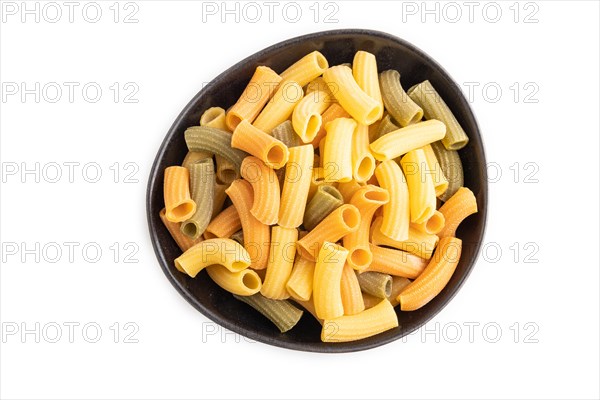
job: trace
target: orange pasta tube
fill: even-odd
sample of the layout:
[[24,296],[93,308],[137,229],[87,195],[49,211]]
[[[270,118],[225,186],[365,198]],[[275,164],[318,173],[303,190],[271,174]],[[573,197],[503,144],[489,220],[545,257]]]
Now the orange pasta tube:
[[443,214],[439,211],[435,210],[432,216],[423,223],[417,224],[411,223],[411,227],[421,231],[428,234],[438,234],[444,228],[445,224],[445,218]]
[[376,272],[413,279],[419,276],[427,264],[427,260],[404,251],[381,247],[371,244],[370,249],[372,256],[372,262],[363,272],[371,271]]
[[184,252],[191,247],[196,244],[202,241],[202,237],[195,240],[191,239],[186,235],[181,232],[180,227],[181,223],[177,223],[169,221],[166,217],[166,211],[163,207],[159,214],[160,218],[171,235],[181,250]]
[[445,226],[439,233],[439,238],[454,236],[458,227],[463,220],[470,215],[478,212],[476,199],[473,193],[469,188],[462,187],[440,207],[439,212],[442,213],[445,219]]
[[254,201],[250,211],[255,218],[264,224],[271,225],[277,223],[280,204],[280,191],[279,182],[273,169],[269,168],[266,164],[256,157],[250,156],[244,159],[241,166],[241,174],[244,179],[251,183],[254,193]]
[[236,232],[240,230],[242,227],[240,218],[235,206],[231,205],[216,216],[209,224],[204,233],[204,237],[208,239],[217,237],[222,238],[228,238]]
[[344,312],[344,315],[353,315],[362,312],[365,308],[365,306],[360,286],[354,270],[347,262],[344,266],[341,279],[341,294]]
[[238,124],[243,120],[252,123],[275,91],[282,79],[280,76],[271,69],[265,66],[259,66],[238,100],[226,114],[226,123],[230,131],[234,131]]
[[344,315],[344,310],[341,293],[341,282],[344,264],[348,253],[346,249],[331,242],[324,242],[318,253],[318,257],[315,269],[313,287],[313,296],[316,313],[318,317],[324,319],[334,318]]
[[337,103],[333,103],[325,110],[321,116],[321,126],[315,137],[312,142],[312,145],[316,148],[321,140],[326,134],[325,128],[326,124],[338,118],[350,118],[350,114],[347,113],[342,106]]
[[237,126],[232,136],[231,146],[235,148],[240,149],[256,157],[264,162],[269,168],[278,169],[284,166],[288,160],[289,154],[287,146],[282,142],[251,125],[247,120],[242,120]]
[[272,231],[271,240],[269,253],[270,255],[264,282],[261,289],[261,294],[265,297],[278,300],[282,300],[289,297],[286,286],[291,274],[296,250],[296,243],[298,236],[298,230],[295,228],[286,228],[279,226],[273,226]]
[[457,266],[460,259],[462,247],[462,240],[452,237],[444,237],[440,242],[435,255],[425,269],[418,278],[405,288],[398,297],[402,311],[414,311],[424,306],[442,291],[449,281],[453,274]]
[[370,185],[359,188],[352,197],[350,204],[354,205],[360,211],[360,224],[357,230],[344,236],[343,241],[344,247],[349,251],[348,264],[356,270],[361,271],[368,267],[372,260],[372,255],[369,246],[369,232],[374,212],[381,206],[388,203],[389,199],[388,191],[379,187]]
[[291,148],[289,161],[285,173],[285,179],[281,195],[278,225],[288,228],[296,228],[302,224],[310,186],[311,182],[313,161],[314,153],[311,145],[304,145]]
[[251,263],[250,267],[257,270],[266,268],[269,254],[270,232],[269,226],[262,223],[253,216],[250,211],[254,201],[254,194],[250,183],[241,179],[234,181],[226,191],[232,202],[238,212],[240,219],[244,236],[244,247],[250,255]]
[[381,232],[382,220],[381,216],[374,219],[371,229],[371,242],[376,245],[380,245],[387,246],[402,250],[413,254],[421,258],[430,259],[439,240],[438,235],[428,234],[409,226],[408,239],[401,241],[397,241],[390,238]]
[[349,204],[345,204],[334,211],[324,219],[311,231],[303,238],[298,241],[298,250],[301,256],[310,260],[315,261],[321,248],[325,242],[336,242],[344,236],[357,230],[360,225],[360,211],[353,205]]
[[191,198],[189,184],[189,169],[177,166],[172,166],[165,169],[164,176],[164,197],[166,213],[166,218],[172,222],[181,222],[190,218],[196,212],[196,204]]

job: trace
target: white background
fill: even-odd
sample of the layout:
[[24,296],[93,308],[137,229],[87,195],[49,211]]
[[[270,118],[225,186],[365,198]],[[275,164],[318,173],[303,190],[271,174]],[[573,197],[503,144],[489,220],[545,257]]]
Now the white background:
[[[0,389],[1,398],[193,398],[206,397],[435,398],[531,397],[546,398],[597,398],[599,394],[599,303],[598,214],[599,6],[597,2],[515,2],[477,3],[470,18],[467,3],[375,2],[297,2],[303,15],[293,24],[294,8],[282,15],[283,2],[276,6],[270,22],[267,5],[259,2],[263,17],[254,24],[255,11],[238,4],[239,22],[231,14],[221,23],[221,1],[216,15],[206,15],[201,2],[137,1],[130,5],[99,2],[103,14],[96,24],[82,17],[83,1],[74,10],[74,22],[69,22],[68,7],[61,2],[62,20],[49,24],[56,11],[39,3],[40,21],[32,13],[21,23],[22,3],[3,2],[0,48],[2,189],[1,194],[1,317],[2,325]],[[394,34],[415,44],[441,63],[467,93],[472,85],[471,103],[483,133],[491,177],[486,250],[463,289],[443,312],[414,336],[379,348],[354,354],[329,355],[295,352],[248,341],[218,328],[184,301],[165,278],[152,251],[145,218],[145,190],[150,167],[160,143],[177,114],[202,85],[239,60],[281,40],[314,31],[352,27],[376,29]],[[103,94],[95,104],[83,98],[81,88],[89,82],[100,86]],[[31,90],[40,82],[40,102],[31,93],[21,98],[21,83]],[[97,183],[86,182],[95,177],[94,163],[82,174],[83,165],[96,162],[103,175]],[[55,94],[52,81],[63,87],[62,99],[51,104]],[[71,103],[64,82],[78,82]],[[125,103],[125,95],[138,88],[137,103]],[[23,167],[33,169],[39,162],[40,176],[22,174]],[[79,163],[70,182],[66,162]],[[125,16],[135,11],[136,23],[123,23]],[[62,179],[51,184],[57,172],[55,163],[61,165]],[[97,326],[103,333],[96,343],[90,343]],[[76,242],[71,260],[65,242]],[[92,262],[97,246],[103,251],[98,262]],[[77,323],[70,341],[67,324]],[[115,104],[114,82],[121,88]],[[87,18],[94,18],[94,8],[87,7]],[[53,344],[59,326],[63,335]],[[440,12],[424,15],[425,7]],[[463,17],[453,23],[458,9]],[[503,13],[494,24],[498,7]]]

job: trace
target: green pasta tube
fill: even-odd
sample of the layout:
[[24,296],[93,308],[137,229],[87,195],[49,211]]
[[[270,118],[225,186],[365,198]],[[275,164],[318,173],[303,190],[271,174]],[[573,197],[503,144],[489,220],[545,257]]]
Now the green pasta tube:
[[340,192],[334,186],[328,185],[320,185],[311,200],[306,207],[305,211],[303,224],[306,230],[311,231],[326,217],[332,212],[344,204],[343,198]]
[[194,126],[186,129],[184,135],[187,146],[190,151],[203,151],[218,155],[227,159],[234,164],[236,176],[240,176],[240,171],[241,163],[248,154],[238,149],[232,148],[231,143],[232,134],[222,130],[205,126]]
[[450,109],[428,80],[425,81],[410,88],[408,92],[409,96],[418,104],[423,108],[425,119],[436,119],[442,122],[446,125],[446,134],[442,141],[447,150],[461,150],[470,140]]
[[386,134],[399,129],[401,128],[393,122],[390,114],[387,114],[381,121],[377,129],[376,138],[374,139],[378,139]]
[[288,148],[300,146],[304,144],[301,139],[296,133],[293,128],[292,122],[290,120],[286,120],[272,130],[271,135],[285,144]]
[[457,151],[451,150],[447,150],[440,140],[430,144],[433,150],[433,151],[448,182],[448,187],[444,193],[437,198],[443,201],[447,201],[460,187],[464,186],[464,179],[462,163]]
[[277,300],[269,299],[258,293],[251,296],[243,296],[233,295],[235,298],[249,305],[261,313],[277,326],[282,333],[286,332],[295,326],[301,318],[303,311],[295,307],[289,302],[285,300]]
[[244,231],[240,230],[231,235],[231,239],[235,240],[237,242],[241,245],[244,246],[244,237],[243,232]]
[[388,298],[391,294],[392,288],[392,278],[390,275],[377,272],[365,272],[357,275],[359,284],[362,291],[369,294],[382,299]]
[[379,78],[382,97],[385,107],[391,116],[403,127],[413,123],[419,122],[423,116],[423,109],[409,97],[400,84],[400,73],[395,70],[388,70],[380,73]]
[[212,216],[214,196],[215,176],[214,166],[212,158],[207,158],[189,165],[190,177],[190,182],[192,198],[196,204],[196,211],[191,218],[183,222],[180,228],[182,233],[194,240],[203,234],[210,221]]

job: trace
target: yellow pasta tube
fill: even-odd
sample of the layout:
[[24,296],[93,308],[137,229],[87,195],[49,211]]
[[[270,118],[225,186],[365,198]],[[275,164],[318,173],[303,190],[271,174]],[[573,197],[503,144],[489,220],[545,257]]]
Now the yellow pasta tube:
[[344,315],[353,315],[362,312],[365,308],[365,306],[361,290],[355,271],[347,262],[344,266],[341,279],[341,294],[344,311]]
[[355,128],[352,140],[352,162],[353,178],[358,182],[365,182],[369,180],[373,174],[376,166],[374,158],[370,151],[368,131],[368,126],[360,124],[357,124],[356,128]]
[[272,229],[271,240],[269,253],[270,255],[264,282],[261,289],[261,294],[266,297],[277,300],[282,300],[289,297],[286,286],[291,274],[296,250],[296,243],[298,236],[298,230],[295,228],[286,228],[279,226],[274,226]]
[[345,203],[350,203],[352,197],[356,192],[358,190],[363,186],[355,180],[353,180],[346,182],[340,182],[338,185],[338,190],[343,198]]
[[430,262],[420,276],[403,290],[397,298],[400,304],[402,311],[414,311],[424,306],[442,291],[449,281],[453,274],[457,266],[460,259],[462,248],[462,241],[454,237],[445,237],[441,240],[435,256]]
[[325,140],[323,153],[321,154],[325,171],[325,182],[347,181],[351,180],[353,175],[352,156],[352,145],[353,134],[356,127],[356,123],[353,119],[347,118],[339,118],[327,124],[326,128],[327,134],[324,139]]
[[242,296],[250,296],[260,291],[262,285],[261,280],[257,273],[251,269],[247,269],[237,272],[232,272],[220,265],[211,265],[206,268],[208,274],[213,281],[222,288],[234,294]]
[[427,170],[428,165],[423,150],[417,149],[409,152],[401,159],[400,164],[405,175],[409,191],[410,213],[410,218],[411,222],[418,224],[425,222],[433,215],[436,209],[436,198],[435,189],[431,175]]
[[430,174],[434,185],[435,191],[436,196],[438,197],[444,194],[448,188],[449,183],[445,176],[440,164],[430,144],[429,144],[421,148],[424,152],[427,163],[427,170]]
[[432,216],[428,219],[422,223],[418,224],[411,223],[411,227],[412,227],[422,232],[429,234],[437,234],[441,232],[445,225],[445,218],[443,214],[439,211],[435,210]]
[[177,166],[172,166],[165,169],[164,174],[164,199],[167,219],[172,222],[182,222],[190,218],[196,212],[196,204],[191,198],[190,194],[189,179],[189,169]]
[[355,270],[362,271],[369,266],[372,260],[372,255],[369,246],[369,232],[374,212],[381,206],[386,205],[389,201],[389,194],[387,190],[373,185],[369,185],[359,188],[351,199],[350,204],[354,205],[360,212],[360,224],[357,230],[346,235],[343,239],[343,245],[349,251],[348,264]]
[[306,145],[291,148],[289,161],[285,173],[285,179],[281,195],[278,225],[288,228],[296,228],[302,224],[305,209],[311,182],[313,161],[314,153],[311,145]]
[[397,241],[385,235],[381,232],[381,228],[383,219],[380,217],[376,217],[371,228],[371,242],[375,245],[387,246],[408,252],[425,259],[429,260],[440,238],[436,235],[428,234],[409,226],[408,239],[401,241]]
[[330,85],[335,88],[333,91],[334,95],[342,107],[359,123],[366,125],[370,125],[380,118],[382,113],[382,106],[374,99],[365,93],[356,82],[352,74],[352,70],[345,66],[335,66],[326,70],[323,75],[324,80]]
[[476,199],[473,193],[469,188],[462,187],[440,207],[439,212],[442,213],[445,219],[445,226],[439,233],[440,239],[446,237],[456,235],[456,230],[462,221],[468,216],[477,212],[478,211]]
[[297,103],[300,102],[304,95],[302,87],[297,83],[293,81],[288,81],[281,84],[278,89],[258,116],[254,121],[253,125],[266,133],[271,134],[272,130],[280,124],[289,119]]
[[396,313],[390,302],[386,298],[377,305],[358,314],[346,316],[341,316],[337,318],[324,320],[321,336],[322,342],[345,342],[358,340],[373,336],[398,326],[398,321]]
[[289,294],[294,300],[301,301],[307,301],[311,298],[313,290],[313,281],[315,265],[315,262],[311,261],[299,256],[297,256],[295,260],[292,272],[286,285],[287,290]]
[[370,145],[372,153],[376,159],[381,161],[394,159],[412,150],[419,148],[443,138],[446,132],[446,128],[444,124],[437,120],[430,120],[422,122],[416,123],[386,134],[376,140]]
[[318,257],[315,268],[313,287],[313,298],[317,316],[322,319],[329,319],[338,317],[344,315],[344,310],[341,293],[341,281],[344,265],[348,252],[347,250],[340,246],[330,242],[324,242],[318,253]]
[[226,115],[226,123],[230,131],[234,131],[239,123],[243,120],[252,123],[275,91],[282,79],[282,77],[266,66],[258,66],[250,81],[237,101],[229,110]]
[[208,239],[217,237],[222,238],[228,238],[236,232],[240,230],[242,227],[240,218],[235,206],[231,205],[216,216],[209,224],[204,233],[204,237]]
[[404,251],[382,247],[371,244],[370,249],[373,258],[371,264],[362,272],[376,272],[413,279],[419,276],[427,264],[427,260]]
[[321,114],[327,109],[329,105],[327,102],[327,93],[322,91],[316,91],[306,95],[303,99],[298,102],[292,113],[292,123],[295,131],[300,138],[305,143],[310,143],[314,140],[322,125],[322,119]]
[[321,126],[318,132],[312,142],[313,147],[318,147],[320,142],[326,134],[325,126],[330,122],[338,118],[350,118],[350,115],[337,103],[333,103],[325,110],[321,116]]
[[181,232],[180,227],[181,223],[177,223],[169,221],[166,217],[166,211],[164,208],[160,211],[159,216],[165,226],[177,244],[180,249],[184,252],[191,247],[196,244],[202,241],[201,237],[195,240],[190,238],[186,235]]
[[289,154],[289,150],[285,144],[251,125],[247,120],[243,120],[237,126],[232,136],[231,145],[234,148],[240,149],[256,157],[264,162],[269,168],[278,169],[284,166],[288,160]]
[[204,112],[201,116],[200,121],[200,126],[206,126],[215,128],[227,131],[229,130],[225,121],[226,112],[223,108],[219,107],[211,107]]
[[182,255],[175,259],[175,264],[176,268],[183,271],[193,278],[204,268],[211,265],[218,264],[223,266],[232,272],[238,272],[247,268],[250,264],[250,257],[247,251],[238,243],[230,239],[222,238],[216,238],[203,241],[195,245],[183,253]]
[[250,267],[257,270],[266,268],[269,255],[270,231],[269,226],[262,223],[253,216],[250,211],[254,201],[254,194],[250,183],[241,179],[234,181],[226,191],[237,211],[240,219],[244,236],[244,248],[248,251],[252,263]]
[[263,224],[272,225],[277,223],[280,205],[280,191],[279,182],[274,171],[258,158],[250,156],[243,160],[241,168],[241,176],[245,179],[252,185],[254,193],[254,201],[250,211],[253,216]]
[[377,64],[375,56],[369,52],[361,51],[357,51],[354,57],[352,65],[352,73],[358,85],[366,94],[379,103],[381,111],[377,119],[378,120],[382,118],[384,109],[382,95],[380,89]]
[[409,191],[406,181],[401,169],[395,161],[391,160],[387,160],[379,164],[375,170],[375,174],[381,187],[388,191],[390,200],[383,207],[383,216],[381,228],[381,233],[396,241],[402,241],[408,239],[409,234],[410,214]]
[[296,81],[300,86],[304,86],[322,74],[329,66],[328,62],[324,55],[317,51],[313,51],[305,56],[289,67],[285,71],[280,74],[284,81]]
[[344,236],[357,230],[360,225],[360,211],[353,205],[349,204],[345,204],[334,211],[323,220],[311,231],[304,237],[298,241],[298,245],[297,249],[300,255],[308,260],[315,261],[322,247],[325,242],[336,242]]

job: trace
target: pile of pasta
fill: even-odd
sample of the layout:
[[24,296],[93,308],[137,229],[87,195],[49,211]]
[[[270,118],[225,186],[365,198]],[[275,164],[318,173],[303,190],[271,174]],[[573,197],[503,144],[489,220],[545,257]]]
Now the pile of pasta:
[[460,222],[478,210],[474,193],[463,185],[463,172],[458,150],[465,146],[469,139],[453,114],[428,80],[404,91],[398,70],[378,71],[375,55],[359,50],[351,63],[330,67],[324,55],[315,50],[279,74],[266,66],[259,66],[237,102],[226,111],[218,106],[206,109],[198,124],[184,131],[189,152],[180,166],[167,167],[164,173],[164,207],[159,216],[183,252],[174,262],[176,269],[194,278],[203,269],[215,283],[271,320],[284,333],[300,320],[304,308],[323,325],[321,339],[326,342],[351,341],[369,337],[399,326],[395,305],[403,312],[418,310],[434,298],[447,285],[460,259],[462,243],[455,233]]

